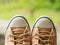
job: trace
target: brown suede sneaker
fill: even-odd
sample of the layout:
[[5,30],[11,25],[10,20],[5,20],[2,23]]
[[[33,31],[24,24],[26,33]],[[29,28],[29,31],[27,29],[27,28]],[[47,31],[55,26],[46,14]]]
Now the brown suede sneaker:
[[50,18],[46,17],[42,17],[38,19],[34,25],[32,31],[32,45],[57,45],[57,39],[56,36],[57,38],[56,34],[56,30],[54,25]]
[[31,40],[30,35],[30,27],[27,21],[24,17],[20,16],[17,16],[13,18],[8,25],[5,36],[5,45],[30,45],[31,44],[30,41]]

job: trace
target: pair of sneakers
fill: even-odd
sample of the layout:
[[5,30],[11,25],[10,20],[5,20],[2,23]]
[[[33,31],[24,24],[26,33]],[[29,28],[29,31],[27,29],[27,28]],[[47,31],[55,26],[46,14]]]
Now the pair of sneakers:
[[32,29],[32,33],[30,27],[30,26],[27,20],[25,20],[27,19],[22,16],[17,16],[13,18],[8,25],[7,30],[6,28],[5,41],[5,45],[57,45],[57,44],[56,40],[57,42],[56,36],[57,38],[56,34],[56,30],[54,25],[51,19],[47,17],[40,17],[35,23]]

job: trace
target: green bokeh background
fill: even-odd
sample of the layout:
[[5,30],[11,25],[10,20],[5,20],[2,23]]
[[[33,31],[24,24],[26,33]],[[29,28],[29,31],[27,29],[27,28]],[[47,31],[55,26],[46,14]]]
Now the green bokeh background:
[[27,18],[27,20],[31,23],[29,24],[33,24],[38,17],[43,16],[47,16],[51,18],[54,22],[55,24],[59,24],[60,20],[60,0],[0,0],[0,19],[3,20],[10,20],[13,16],[17,15],[21,15]]

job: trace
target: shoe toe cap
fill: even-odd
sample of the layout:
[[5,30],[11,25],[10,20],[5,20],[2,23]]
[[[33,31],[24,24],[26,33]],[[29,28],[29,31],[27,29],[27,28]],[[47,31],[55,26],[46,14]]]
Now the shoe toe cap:
[[10,27],[24,27],[28,26],[27,22],[22,18],[20,17],[16,17],[18,18],[13,19],[10,25]]
[[44,18],[40,19],[39,21],[37,21],[36,25],[37,27],[48,28],[53,28],[53,26],[50,20],[46,18]]

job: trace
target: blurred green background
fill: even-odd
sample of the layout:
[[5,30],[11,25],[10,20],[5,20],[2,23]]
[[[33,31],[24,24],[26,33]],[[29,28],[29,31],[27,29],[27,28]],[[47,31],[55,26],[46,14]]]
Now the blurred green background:
[[57,25],[60,21],[60,0],[0,0],[0,19],[4,20],[8,20],[12,18],[13,16],[18,15],[22,15],[26,17],[30,23],[31,25],[36,19],[37,18],[40,16],[46,16],[50,17]]

